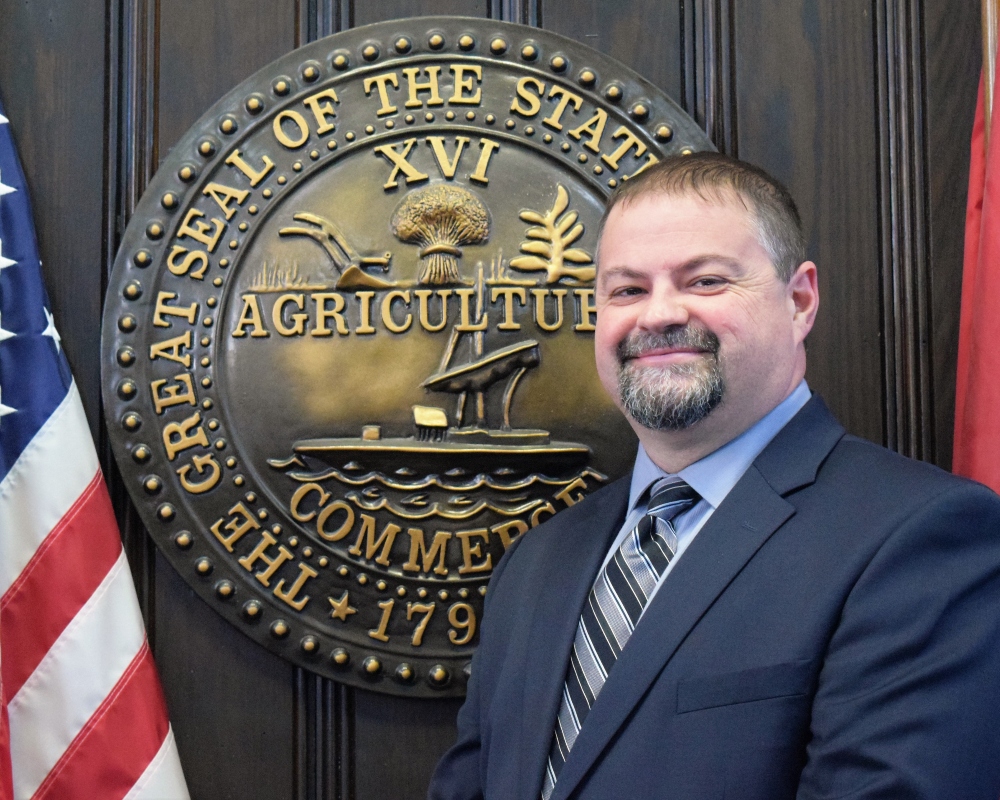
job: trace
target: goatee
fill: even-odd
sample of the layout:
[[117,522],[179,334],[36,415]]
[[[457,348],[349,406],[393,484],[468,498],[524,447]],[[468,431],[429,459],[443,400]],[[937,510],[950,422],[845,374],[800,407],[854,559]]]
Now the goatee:
[[[619,362],[618,385],[621,402],[627,414],[644,427],[654,430],[678,431],[688,428],[708,416],[724,399],[725,385],[718,357],[719,339],[711,331],[685,326],[673,326],[660,333],[631,334],[619,344],[617,352]],[[703,357],[689,362],[659,367],[638,367],[632,359],[659,348],[688,348],[704,351]]]

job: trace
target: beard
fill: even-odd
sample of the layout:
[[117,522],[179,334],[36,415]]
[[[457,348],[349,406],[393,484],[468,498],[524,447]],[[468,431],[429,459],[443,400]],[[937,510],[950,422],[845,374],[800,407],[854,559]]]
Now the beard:
[[[718,357],[719,339],[711,331],[683,326],[673,326],[658,334],[631,334],[618,345],[617,352],[619,364],[618,377],[619,398],[626,413],[642,426],[654,430],[680,431],[692,426],[709,415],[724,399],[725,385]],[[691,362],[660,367],[639,367],[631,360],[653,349],[684,347],[706,351],[702,358]]]

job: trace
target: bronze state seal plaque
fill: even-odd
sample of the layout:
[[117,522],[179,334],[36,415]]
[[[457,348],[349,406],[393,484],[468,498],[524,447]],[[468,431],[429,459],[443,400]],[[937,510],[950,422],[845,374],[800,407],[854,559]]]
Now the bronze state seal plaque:
[[712,147],[702,132],[662,93],[618,63],[567,39],[539,30],[485,20],[424,18],[381,23],[317,41],[278,60],[224,97],[175,145],[134,213],[117,258],[104,316],[104,397],[114,450],[142,518],[166,556],[198,593],[245,633],[284,658],[339,681],[411,697],[463,694],[491,572],[516,537],[630,469],[632,433],[599,387],[592,363],[596,229],[605,198],[615,186],[668,154]]

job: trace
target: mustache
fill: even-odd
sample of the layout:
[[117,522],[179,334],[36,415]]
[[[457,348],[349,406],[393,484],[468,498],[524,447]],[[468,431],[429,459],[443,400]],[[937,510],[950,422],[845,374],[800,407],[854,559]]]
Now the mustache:
[[690,348],[709,352],[714,356],[718,355],[720,344],[718,337],[708,329],[686,326],[671,326],[658,333],[647,332],[643,333],[632,333],[620,342],[617,348],[617,356],[620,363],[639,357],[650,351],[663,348]]

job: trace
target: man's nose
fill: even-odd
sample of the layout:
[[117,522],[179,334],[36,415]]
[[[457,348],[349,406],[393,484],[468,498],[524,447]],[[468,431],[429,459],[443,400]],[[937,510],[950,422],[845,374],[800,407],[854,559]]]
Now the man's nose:
[[638,320],[639,326],[644,329],[658,332],[672,326],[683,326],[687,324],[690,318],[690,313],[682,295],[672,286],[662,286],[654,288],[648,296]]

